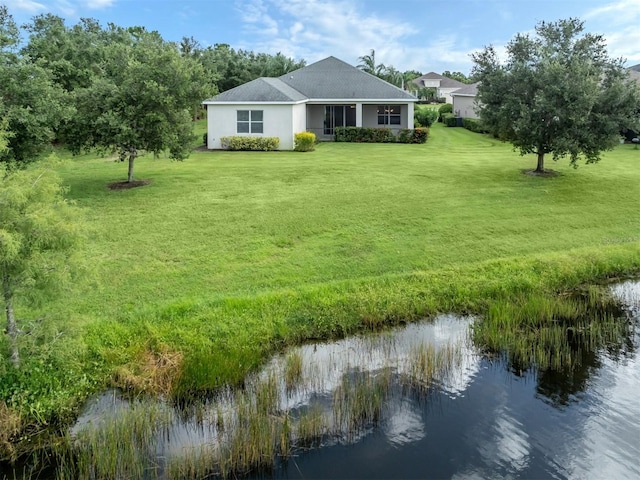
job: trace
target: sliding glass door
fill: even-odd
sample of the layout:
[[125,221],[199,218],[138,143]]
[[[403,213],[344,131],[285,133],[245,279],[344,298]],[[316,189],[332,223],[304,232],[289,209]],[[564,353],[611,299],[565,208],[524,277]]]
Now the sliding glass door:
[[324,135],[333,135],[335,127],[356,126],[356,110],[355,105],[325,105]]

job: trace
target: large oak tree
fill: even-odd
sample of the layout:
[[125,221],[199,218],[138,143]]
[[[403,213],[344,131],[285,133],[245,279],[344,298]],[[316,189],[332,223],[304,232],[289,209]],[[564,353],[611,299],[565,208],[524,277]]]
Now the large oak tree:
[[480,82],[477,99],[479,116],[489,130],[498,137],[508,141],[522,154],[535,154],[538,158],[536,172],[544,172],[545,154],[551,154],[554,160],[567,156],[575,167],[579,159],[584,158],[587,163],[598,162],[601,152],[610,149],[619,142],[620,131],[637,121],[637,113],[640,102],[637,86],[630,81],[621,59],[609,58],[603,36],[584,33],[584,24],[576,18],[554,22],[540,22],[535,29],[535,35],[518,34],[506,47],[508,57],[505,63],[500,63],[496,50],[490,46],[472,56],[475,64],[472,74]]
[[73,152],[94,148],[113,151],[119,155],[120,160],[129,162],[127,182],[134,182],[134,160],[144,152],[152,152],[157,155],[168,150],[171,159],[182,160],[188,156],[192,147],[193,129],[190,111],[195,101],[200,101],[212,93],[202,65],[189,56],[181,55],[176,45],[165,41],[155,32],[149,32],[141,28],[126,29],[127,41],[108,45],[104,55],[104,62],[100,65],[101,75],[94,78],[90,86],[73,90],[74,103],[77,113],[64,128],[64,140]]

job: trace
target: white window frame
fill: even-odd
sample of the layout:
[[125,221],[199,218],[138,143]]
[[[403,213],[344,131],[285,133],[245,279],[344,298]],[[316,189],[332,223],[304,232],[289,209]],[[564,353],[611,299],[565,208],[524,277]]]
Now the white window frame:
[[[236,130],[238,134],[244,133],[255,134],[260,134],[264,133],[264,110],[237,110],[237,125]],[[242,118],[246,112],[247,119]],[[241,125],[244,127],[241,132]]]

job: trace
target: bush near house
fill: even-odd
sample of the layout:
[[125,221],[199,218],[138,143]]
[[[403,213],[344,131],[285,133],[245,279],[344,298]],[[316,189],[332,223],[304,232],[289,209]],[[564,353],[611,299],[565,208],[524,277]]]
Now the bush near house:
[[457,125],[457,120],[456,116],[452,113],[443,113],[442,115],[441,113],[442,122],[448,127],[456,127]]
[[315,147],[316,139],[316,135],[311,132],[302,132],[295,134],[294,140],[294,150],[302,152],[313,151]]
[[453,113],[453,105],[448,103],[446,103],[439,107],[438,111],[439,115],[438,122],[443,122],[443,115],[447,113]]
[[396,141],[394,134],[390,129],[386,128],[354,127],[335,127],[335,141],[338,142],[374,143],[392,143]]
[[279,149],[279,137],[259,137],[237,136],[227,136],[225,137],[221,137],[221,144],[223,149],[235,151],[274,151]]
[[402,129],[398,132],[397,141],[399,143],[426,143],[428,136],[428,128],[417,128],[415,129]]
[[488,130],[479,119],[471,118],[464,118],[462,121],[463,127],[473,132],[480,133],[488,133]]
[[436,122],[439,116],[439,112],[437,110],[430,108],[417,108],[414,112],[414,124],[418,127],[429,127]]
[[335,127],[335,142],[365,143],[426,143],[428,135],[428,128],[406,129],[400,129],[396,137],[393,130],[386,128],[354,127]]

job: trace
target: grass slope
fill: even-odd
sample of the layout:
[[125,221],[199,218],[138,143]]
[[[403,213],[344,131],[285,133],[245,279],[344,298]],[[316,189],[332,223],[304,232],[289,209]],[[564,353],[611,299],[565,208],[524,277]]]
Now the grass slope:
[[[239,379],[275,348],[304,339],[342,335],[369,325],[408,320],[446,310],[484,311],[491,298],[543,289],[557,290],[588,281],[640,270],[640,152],[625,144],[606,154],[601,163],[573,169],[565,162],[549,164],[561,174],[550,179],[523,175],[521,169],[534,167],[534,158],[521,158],[507,145],[463,129],[434,126],[426,145],[319,144],[315,152],[195,152],[184,163],[146,157],[136,161],[136,178],[151,181],[148,187],[110,192],[105,185],[125,178],[126,167],[109,159],[86,156],[72,159],[61,171],[73,199],[84,209],[91,232],[83,254],[91,266],[91,276],[76,286],[72,295],[47,305],[48,329],[37,339],[25,340],[43,374],[14,374],[5,366],[0,372],[5,388],[0,388],[0,399],[16,409],[38,401],[37,416],[64,415],[62,405],[73,411],[74,399],[99,386],[115,370],[121,384],[156,375],[145,367],[173,357],[180,365],[168,381],[179,391],[196,391]],[[53,339],[57,346],[43,350],[36,344]]]

